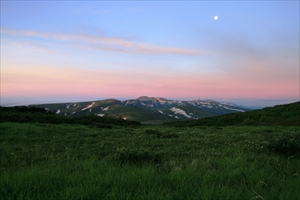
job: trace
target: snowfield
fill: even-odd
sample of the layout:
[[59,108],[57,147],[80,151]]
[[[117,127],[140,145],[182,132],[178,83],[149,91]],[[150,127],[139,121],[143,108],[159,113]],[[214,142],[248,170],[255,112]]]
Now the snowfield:
[[174,112],[175,114],[179,114],[183,115],[188,118],[191,118],[191,116],[187,114],[184,110],[174,107],[173,106],[170,110]]
[[241,112],[246,112],[244,110],[236,109],[231,108],[224,106],[223,106],[225,109],[238,111]]
[[214,107],[210,105],[205,105],[205,104],[201,106],[205,107],[210,108],[210,109]]
[[146,107],[154,107],[154,105],[153,105],[149,104],[151,105],[147,104],[146,104],[142,102],[140,102],[141,104],[142,105]]
[[108,105],[107,107],[103,108],[102,111],[108,111],[109,107]]
[[95,103],[96,102],[92,102],[92,104],[91,104],[86,107],[80,110],[82,110],[82,111],[87,109],[92,108],[92,107]]

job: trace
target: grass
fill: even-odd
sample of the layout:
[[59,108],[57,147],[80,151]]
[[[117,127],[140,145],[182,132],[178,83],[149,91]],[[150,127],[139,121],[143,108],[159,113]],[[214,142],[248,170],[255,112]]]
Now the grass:
[[0,175],[0,199],[167,199],[295,199],[300,199],[299,187],[300,183],[300,153],[286,154],[279,151],[274,151],[269,147],[287,138],[295,143],[297,148],[300,133],[300,127],[248,126],[200,127],[183,127],[177,128],[159,125],[145,125],[134,127],[115,127],[111,129],[96,128],[91,126],[77,125],[26,123],[21,124],[9,122],[0,123]]

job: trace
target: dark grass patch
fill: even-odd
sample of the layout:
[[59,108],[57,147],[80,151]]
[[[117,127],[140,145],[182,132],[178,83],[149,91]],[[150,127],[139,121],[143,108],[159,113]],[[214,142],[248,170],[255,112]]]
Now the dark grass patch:
[[141,164],[150,163],[154,163],[156,164],[161,162],[163,157],[163,154],[161,153],[151,153],[147,151],[142,150],[140,151],[128,150],[124,149],[120,149],[117,153],[116,156],[117,160],[121,162],[123,164]]
[[271,152],[273,152],[290,156],[300,153],[300,135],[292,137],[283,136],[279,138],[274,140],[274,139],[269,141],[267,147]]

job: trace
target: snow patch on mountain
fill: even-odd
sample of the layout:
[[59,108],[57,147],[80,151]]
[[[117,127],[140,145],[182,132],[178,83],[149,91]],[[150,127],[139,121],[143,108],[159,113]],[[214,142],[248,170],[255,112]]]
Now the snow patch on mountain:
[[223,105],[224,108],[230,110],[231,110],[242,112],[246,112],[244,110],[236,109],[227,107]]
[[103,116],[105,115],[103,114],[96,114],[96,116],[104,117]]
[[163,111],[159,110],[157,111],[161,113],[161,114],[165,114]]
[[109,107],[110,106],[106,106],[108,107],[102,108],[102,111],[108,111]]
[[209,108],[213,108],[211,105],[207,105],[205,104],[202,106]]
[[179,114],[183,115],[188,118],[191,118],[191,116],[187,114],[184,110],[174,107],[173,106],[170,110],[174,112],[175,114]]
[[57,114],[61,113],[62,112],[58,109],[56,113]]
[[205,105],[206,104],[210,104],[206,102],[198,102],[201,104]]
[[87,109],[92,108],[95,103],[96,102],[92,102],[91,104],[86,107],[80,110],[82,110],[82,111]]
[[141,105],[148,107],[154,107],[154,105],[152,104],[147,104],[141,101],[140,100]]

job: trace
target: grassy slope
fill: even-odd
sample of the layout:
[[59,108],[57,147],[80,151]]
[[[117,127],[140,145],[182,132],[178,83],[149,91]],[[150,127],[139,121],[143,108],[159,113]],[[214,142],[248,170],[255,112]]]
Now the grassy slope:
[[78,117],[71,117],[58,115],[51,113],[47,111],[43,108],[29,107],[24,106],[20,107],[0,107],[0,122],[6,122],[11,121],[9,122],[30,123],[34,123],[69,124],[79,124],[95,126],[104,125],[104,126],[123,125],[138,125],[141,123],[129,120],[124,120],[120,118],[99,117],[94,115],[90,117],[90,115]]
[[0,164],[0,199],[167,199],[300,199],[299,189],[300,181],[299,171],[300,161],[300,152],[288,155],[273,152],[270,145],[285,138],[300,142],[300,127],[286,127],[240,126],[177,128],[162,126],[140,126],[133,128],[122,126],[116,126],[111,129],[99,129],[81,125],[25,123],[21,124],[9,122],[0,123],[0,151],[1,155]]
[[296,102],[294,103],[265,108],[260,110],[256,110],[243,113],[239,113],[227,114],[215,117],[211,117],[197,120],[176,122],[168,123],[169,125],[178,126],[209,126],[244,125],[263,125],[268,126],[272,125],[295,126],[300,126],[300,102]]

